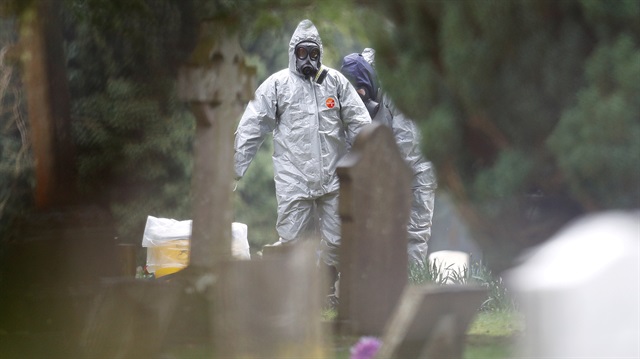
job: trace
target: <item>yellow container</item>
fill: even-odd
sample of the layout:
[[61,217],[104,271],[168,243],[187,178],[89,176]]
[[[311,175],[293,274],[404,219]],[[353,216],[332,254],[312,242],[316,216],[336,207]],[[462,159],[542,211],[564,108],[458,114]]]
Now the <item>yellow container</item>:
[[177,272],[185,268],[189,262],[189,239],[181,239],[164,242],[162,245],[147,247],[147,272],[154,273],[156,278]]

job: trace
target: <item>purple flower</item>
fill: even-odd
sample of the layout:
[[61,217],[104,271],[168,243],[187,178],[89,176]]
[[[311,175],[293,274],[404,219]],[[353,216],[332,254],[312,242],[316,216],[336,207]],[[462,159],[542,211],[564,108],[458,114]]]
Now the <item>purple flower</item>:
[[373,359],[375,355],[383,343],[376,337],[364,336],[366,337],[361,337],[357,343],[351,347],[350,352],[350,359]]

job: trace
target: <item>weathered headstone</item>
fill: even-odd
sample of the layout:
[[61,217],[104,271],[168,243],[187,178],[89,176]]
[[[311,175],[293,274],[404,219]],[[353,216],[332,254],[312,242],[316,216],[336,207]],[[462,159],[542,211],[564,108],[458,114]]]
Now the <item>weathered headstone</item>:
[[[217,310],[211,307],[209,321],[211,332],[226,325],[221,314],[227,310],[211,299],[225,295],[219,291],[226,290],[215,282],[219,279],[223,281],[226,275],[219,275],[218,270],[234,275],[236,267],[242,268],[242,264],[225,266],[232,259],[232,222],[233,144],[233,133],[242,111],[242,107],[250,100],[254,87],[255,69],[246,65],[238,37],[238,25],[230,18],[226,20],[208,20],[201,23],[198,43],[188,63],[180,69],[178,77],[178,93],[181,100],[189,103],[196,118],[196,132],[194,146],[194,166],[192,176],[193,219],[190,246],[189,268],[175,274],[182,279],[187,291],[197,293],[209,301],[209,305],[215,305]],[[237,337],[244,334],[233,330],[236,326],[229,326],[230,337]],[[216,354],[226,349],[219,345],[213,348]],[[218,341],[214,334],[212,341]]]
[[508,284],[512,287],[525,318],[525,333],[520,344],[520,355],[529,358],[640,358],[640,211],[630,212],[617,211],[591,215],[571,223],[548,241],[531,252],[521,265],[511,270],[505,277]]
[[404,358],[425,359],[441,358],[454,359],[462,358],[467,329],[471,321],[486,298],[486,289],[478,286],[462,285],[439,286],[435,285],[414,286],[410,285],[406,287],[401,300],[396,308],[392,317],[387,325],[382,341],[383,345],[375,358],[380,359]]
[[245,64],[244,55],[239,43],[237,28],[232,21],[220,21],[205,21],[201,25],[200,38],[188,64],[181,68],[178,77],[178,93],[181,100],[189,103],[196,118],[196,132],[194,146],[194,164],[192,176],[193,224],[191,241],[190,266],[201,268],[212,268],[217,261],[224,261],[231,258],[231,224],[233,220],[232,199],[233,167],[233,134],[244,105],[250,100],[254,86],[255,69]]
[[316,266],[316,256],[313,243],[307,242],[297,244],[281,254],[273,253],[267,258],[250,261],[231,261],[223,263],[217,277],[216,284],[217,289],[213,302],[215,322],[213,329],[213,346],[218,358],[325,358],[329,355],[326,351],[324,327],[320,324],[321,312],[320,273]]
[[342,331],[353,334],[380,335],[407,282],[407,223],[410,211],[410,170],[402,159],[390,129],[380,124],[371,124],[362,129],[356,139],[351,152],[340,161],[337,172],[340,179],[340,196],[339,211],[342,222],[342,235],[340,253],[340,303],[338,309],[338,320]]

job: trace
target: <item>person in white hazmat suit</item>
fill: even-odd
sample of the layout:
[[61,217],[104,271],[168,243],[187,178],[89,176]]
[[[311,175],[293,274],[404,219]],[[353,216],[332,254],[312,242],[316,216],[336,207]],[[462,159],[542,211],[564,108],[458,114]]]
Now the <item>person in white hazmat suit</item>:
[[338,249],[340,242],[340,221],[338,213],[338,199],[339,183],[336,171],[338,160],[347,152],[360,129],[371,122],[368,112],[351,83],[338,71],[322,65],[323,51],[322,41],[314,24],[308,20],[303,20],[298,25],[289,42],[289,66],[268,77],[256,90],[254,99],[248,104],[237,128],[234,147],[235,173],[237,181],[243,176],[268,133],[273,133],[273,161],[278,213],[276,227],[280,239],[273,245],[286,245],[303,238],[312,225],[315,210],[318,216],[321,237],[319,255],[321,261],[328,266],[335,281],[338,271]]
[[408,256],[410,264],[422,267],[426,265],[428,244],[431,234],[432,222],[437,181],[432,163],[423,156],[420,147],[420,133],[415,123],[400,112],[393,104],[391,100],[379,87],[374,67],[375,51],[367,47],[361,54],[355,53],[344,56],[341,71],[353,84],[366,106],[373,120],[380,122],[392,129],[397,144],[401,154],[413,171],[412,188],[412,204],[408,226]]

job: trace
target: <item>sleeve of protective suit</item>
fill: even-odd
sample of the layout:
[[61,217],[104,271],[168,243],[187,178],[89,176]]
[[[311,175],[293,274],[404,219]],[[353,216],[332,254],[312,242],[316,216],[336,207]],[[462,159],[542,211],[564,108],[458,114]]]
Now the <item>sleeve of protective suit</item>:
[[346,139],[348,148],[351,148],[356,136],[364,125],[371,124],[371,118],[359,95],[349,81],[340,73],[338,73],[341,83],[341,94],[340,105],[341,117],[345,125]]
[[390,99],[385,94],[384,103],[389,109],[392,115],[391,126],[399,149],[408,163],[417,174],[431,169],[431,163],[425,159],[420,148],[421,138],[420,130],[413,120],[405,116],[402,112],[398,110]]
[[238,179],[242,178],[263,142],[268,134],[274,130],[276,123],[276,113],[277,105],[275,83],[272,76],[266,80],[255,92],[254,99],[250,101],[245,110],[239,123],[235,134],[234,151],[235,178]]

